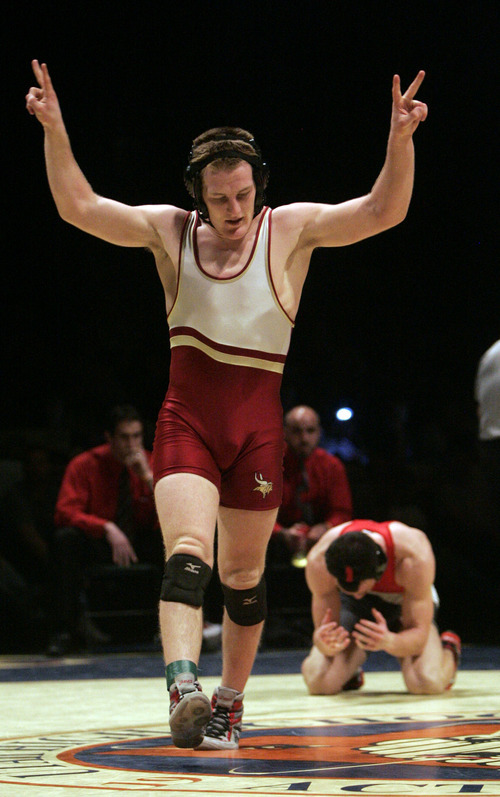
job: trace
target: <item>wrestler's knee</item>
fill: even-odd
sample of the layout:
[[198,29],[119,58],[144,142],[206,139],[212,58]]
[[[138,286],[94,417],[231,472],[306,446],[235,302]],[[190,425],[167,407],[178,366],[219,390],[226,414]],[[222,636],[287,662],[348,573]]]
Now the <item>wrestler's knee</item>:
[[416,665],[403,668],[403,676],[408,692],[417,695],[429,695],[440,694],[444,692],[446,687],[446,683],[438,666],[427,667],[423,668]]
[[255,566],[247,562],[241,562],[236,565],[223,561],[219,558],[218,565],[219,575],[221,582],[232,589],[238,590],[249,589],[257,585],[261,580],[263,576],[263,567]]
[[308,691],[310,695],[331,695],[339,693],[342,689],[342,684],[340,679],[335,680],[329,672],[327,678],[324,668],[324,663],[320,666],[315,656],[311,654],[302,662],[301,669],[302,675]]
[[322,680],[315,671],[311,664],[310,657],[308,657],[302,662],[301,669],[302,675],[308,691],[311,695],[320,695],[324,693],[323,688]]
[[175,555],[182,555],[195,556],[211,568],[213,567],[213,540],[207,538],[202,534],[184,532],[176,536],[170,536],[165,545],[167,561]]

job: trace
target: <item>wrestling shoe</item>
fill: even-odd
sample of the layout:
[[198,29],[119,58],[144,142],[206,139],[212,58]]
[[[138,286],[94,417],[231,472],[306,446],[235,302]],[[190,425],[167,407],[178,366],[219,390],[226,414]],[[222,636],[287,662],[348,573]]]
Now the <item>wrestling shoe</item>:
[[364,673],[361,666],[356,672],[342,687],[342,691],[347,691],[358,690],[363,686],[364,682]]
[[210,719],[211,713],[211,705],[209,699],[201,690],[201,686],[190,672],[179,676],[169,689],[170,699],[170,711],[169,722],[173,745],[180,748],[193,748],[198,746],[203,740],[205,728]]
[[238,748],[242,728],[243,700],[244,694],[228,687],[218,686],[215,691],[212,698],[212,716],[206,728],[203,740],[196,749],[201,750],[230,750]]
[[450,689],[454,684],[461,657],[461,639],[454,631],[445,631],[440,636],[441,641],[443,648],[449,649],[453,654],[455,662],[455,670],[452,678],[446,689]]

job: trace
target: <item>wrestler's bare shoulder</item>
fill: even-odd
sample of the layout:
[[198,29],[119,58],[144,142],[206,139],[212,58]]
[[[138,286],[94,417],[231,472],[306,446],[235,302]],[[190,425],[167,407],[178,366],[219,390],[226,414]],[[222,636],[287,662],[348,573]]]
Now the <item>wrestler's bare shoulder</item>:
[[430,544],[427,535],[421,530],[415,527],[412,527],[400,521],[392,521],[389,526],[395,545],[403,545],[414,549],[419,546],[426,546]]
[[169,251],[171,247],[179,245],[182,232],[187,216],[189,212],[185,210],[172,205],[146,205],[141,207],[154,231],[162,242],[158,241],[158,245],[162,245]]
[[273,229],[281,234],[289,235],[298,233],[300,235],[309,222],[313,220],[318,211],[318,205],[314,203],[304,202],[298,202],[280,206],[273,209],[272,215],[273,219]]
[[[300,271],[307,270],[312,252],[318,247],[328,243],[324,237],[324,232],[321,227],[321,221],[324,217],[323,210],[324,206],[317,203],[300,202],[281,206],[273,210],[273,238],[275,242],[276,249],[285,260],[288,267],[296,265]],[[334,229],[333,221],[329,221],[329,230]]]
[[162,261],[166,255],[169,260],[176,263],[182,233],[188,213],[189,212],[171,205],[145,205],[143,209],[153,233],[150,248],[154,255],[157,261]]
[[288,224],[295,224],[301,219],[305,223],[318,212],[320,205],[312,202],[295,202],[284,205],[280,205],[273,209],[273,218],[277,223],[285,225]]
[[398,521],[393,521],[390,525],[390,529],[394,544],[396,559],[399,563],[405,563],[405,568],[411,565],[412,568],[417,567],[425,567],[434,563],[434,556],[430,542],[426,534],[421,530]]
[[152,232],[151,239],[148,247],[154,256],[157,270],[164,288],[168,309],[170,308],[175,294],[179,247],[184,226],[188,215],[188,211],[169,205],[148,205],[142,207]]

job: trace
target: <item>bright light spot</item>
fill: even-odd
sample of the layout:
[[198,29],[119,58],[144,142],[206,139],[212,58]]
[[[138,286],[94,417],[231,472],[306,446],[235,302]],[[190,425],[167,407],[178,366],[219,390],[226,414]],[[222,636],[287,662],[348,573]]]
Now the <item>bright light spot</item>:
[[348,407],[341,407],[336,413],[336,418],[340,421],[347,421],[351,419],[353,415],[353,411]]

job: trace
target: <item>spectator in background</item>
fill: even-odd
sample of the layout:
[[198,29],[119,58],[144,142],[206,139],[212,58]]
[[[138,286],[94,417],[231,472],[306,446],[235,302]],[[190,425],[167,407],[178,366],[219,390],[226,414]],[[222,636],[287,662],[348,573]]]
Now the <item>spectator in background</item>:
[[284,555],[288,561],[294,554],[298,556],[304,555],[328,529],[352,518],[352,506],[351,491],[344,466],[340,459],[319,447],[321,432],[320,418],[315,410],[310,407],[299,405],[290,410],[284,417],[284,430],[286,446],[284,461],[283,500],[279,510],[270,547],[270,562],[275,558],[282,560]]
[[475,383],[475,399],[477,403],[477,409],[479,425],[479,457],[482,476],[491,517],[497,522],[500,515],[500,339],[488,348],[479,361]]
[[157,565],[160,582],[163,565],[163,549],[153,496],[153,480],[150,462],[152,454],[144,449],[142,419],[134,407],[120,404],[111,411],[105,433],[106,443],[79,454],[70,461],[66,469],[56,503],[55,516],[56,529],[53,550],[55,570],[55,600],[57,624],[47,652],[52,656],[62,655],[74,645],[78,638],[82,623],[80,600],[85,570],[91,564],[113,564],[123,567],[128,567],[139,561]]

